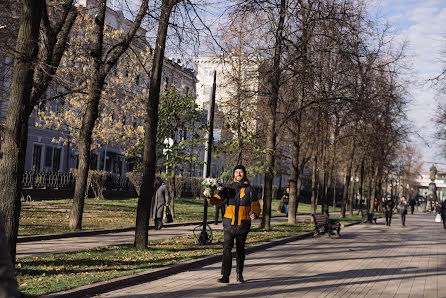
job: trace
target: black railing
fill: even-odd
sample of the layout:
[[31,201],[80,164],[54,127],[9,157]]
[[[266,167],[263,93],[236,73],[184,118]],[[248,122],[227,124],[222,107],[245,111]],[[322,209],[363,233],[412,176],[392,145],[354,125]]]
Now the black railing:
[[[45,172],[25,171],[22,181],[22,188],[27,189],[74,189],[75,183],[75,178],[72,173],[52,172]],[[135,190],[133,185],[128,178],[110,173],[107,177],[104,185],[104,189],[109,190],[131,191]]]
[[22,188],[29,188],[33,189],[37,188],[44,189],[69,189],[74,187],[74,183],[75,181],[74,177],[71,173],[49,172],[43,172],[25,171],[22,181]]

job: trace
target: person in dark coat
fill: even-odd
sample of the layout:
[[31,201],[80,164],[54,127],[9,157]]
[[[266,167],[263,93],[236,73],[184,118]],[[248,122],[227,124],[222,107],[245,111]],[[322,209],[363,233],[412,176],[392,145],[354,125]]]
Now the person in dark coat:
[[409,201],[409,204],[411,209],[411,213],[413,216],[415,207],[416,203],[416,200],[413,198],[412,197]]
[[288,217],[289,203],[289,191],[290,191],[289,187],[286,187],[286,190],[282,197],[283,205],[284,205],[284,209],[286,216],[287,217]]
[[245,242],[251,226],[251,221],[260,216],[260,205],[257,197],[246,176],[246,171],[245,167],[241,165],[237,165],[234,169],[233,174],[233,182],[225,187],[219,187],[213,197],[208,199],[208,202],[213,205],[220,204],[226,204],[226,211],[223,218],[224,237],[222,269],[221,270],[222,278],[218,279],[218,282],[225,283],[229,283],[229,277],[231,272],[232,262],[232,250],[235,239],[236,245],[236,263],[237,281],[244,282],[243,274],[243,269],[245,257]]
[[407,205],[406,197],[402,195],[401,200],[398,206],[398,212],[400,213],[402,225],[405,226],[405,221],[407,213]]
[[386,225],[389,226],[391,225],[391,222],[393,210],[395,205],[391,197],[389,196],[385,202],[384,201],[383,208],[385,213],[386,221]]
[[219,215],[221,213],[223,219],[225,212],[225,204],[217,205],[219,204],[215,205],[215,219],[214,224],[217,225],[218,225]]
[[163,225],[163,219],[164,207],[167,207],[169,203],[169,194],[167,186],[163,183],[161,177],[156,177],[154,183],[154,195],[152,198],[152,213],[154,221],[155,226],[155,230],[160,230]]
[[442,204],[440,209],[440,213],[443,223],[444,228],[446,231],[446,199]]

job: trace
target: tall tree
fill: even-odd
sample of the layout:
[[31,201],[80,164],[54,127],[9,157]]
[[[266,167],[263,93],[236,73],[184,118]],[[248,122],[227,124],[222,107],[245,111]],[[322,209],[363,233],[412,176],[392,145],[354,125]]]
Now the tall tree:
[[106,51],[104,40],[104,35],[106,12],[107,8],[106,4],[107,0],[100,0],[98,5],[94,20],[91,43],[89,44],[90,52],[90,69],[89,80],[87,88],[88,92],[84,113],[82,119],[82,123],[79,134],[78,151],[78,166],[72,208],[70,214],[70,219],[69,226],[71,230],[81,229],[82,225],[82,219],[89,167],[90,167],[92,135],[94,126],[99,114],[99,105],[101,98],[101,93],[107,76],[110,71],[116,64],[124,52],[128,49],[142,22],[147,13],[148,5],[148,0],[142,0],[138,13],[128,31],[122,39],[117,42],[110,48]]
[[146,104],[146,111],[144,127],[144,143],[143,166],[142,186],[138,200],[136,220],[135,237],[135,244],[136,248],[145,249],[148,244],[148,233],[150,204],[153,193],[153,185],[155,176],[156,164],[156,141],[158,126],[158,117],[162,67],[163,67],[165,47],[170,17],[173,7],[183,0],[162,0],[155,47],[150,82],[150,89]]
[[2,143],[0,165],[0,211],[4,217],[6,234],[11,257],[15,263],[17,237],[21,205],[20,198],[28,132],[28,121],[31,113],[50,83],[58,67],[66,45],[69,33],[76,17],[77,12],[71,1],[63,1],[60,7],[56,4],[55,15],[51,23],[48,13],[48,7],[46,1],[30,1],[24,0],[22,4],[19,31],[17,37],[13,75],[11,80],[10,91],[4,138]]
[[265,172],[264,187],[263,194],[262,227],[268,229],[270,228],[271,213],[271,207],[273,192],[272,187],[274,175],[274,170],[276,154],[276,135],[277,107],[279,100],[279,95],[281,83],[282,63],[282,52],[287,4],[286,0],[280,0],[280,3],[277,3],[278,8],[276,21],[274,31],[274,52],[272,60],[271,71],[269,79],[269,93],[267,105],[266,130],[266,143]]

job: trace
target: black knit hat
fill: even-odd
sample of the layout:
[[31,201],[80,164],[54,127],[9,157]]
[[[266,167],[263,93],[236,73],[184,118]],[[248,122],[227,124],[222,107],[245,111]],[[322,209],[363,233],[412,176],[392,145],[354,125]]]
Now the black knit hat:
[[233,171],[233,176],[234,174],[234,173],[237,169],[241,169],[242,170],[244,174],[244,178],[246,179],[246,168],[242,165],[236,165]]

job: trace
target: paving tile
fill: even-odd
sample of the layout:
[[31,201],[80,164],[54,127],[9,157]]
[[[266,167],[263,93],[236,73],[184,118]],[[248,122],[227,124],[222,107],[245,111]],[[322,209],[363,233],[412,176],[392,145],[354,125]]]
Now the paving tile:
[[343,228],[343,237],[330,239],[326,237],[301,240],[247,255],[244,275],[247,282],[243,284],[235,283],[235,269],[229,285],[218,284],[216,280],[220,275],[220,264],[214,264],[174,275],[154,281],[111,291],[100,295],[99,297],[130,297],[134,295],[140,297],[325,297],[446,297],[446,233],[439,224],[434,223],[431,215],[418,213],[408,216],[406,227],[400,227],[398,218],[394,219],[392,226],[388,227],[383,224],[373,225],[359,225]]

